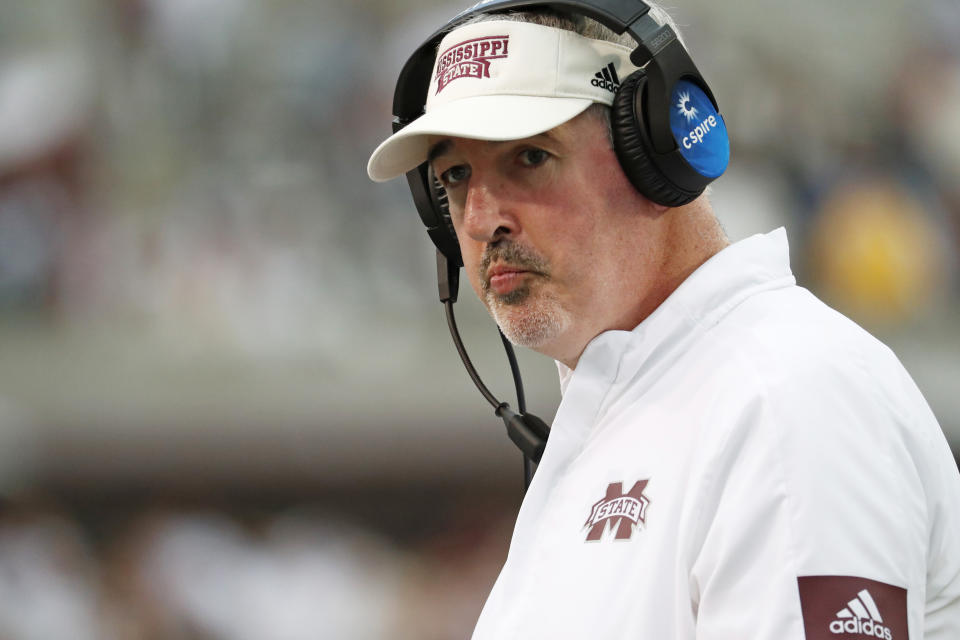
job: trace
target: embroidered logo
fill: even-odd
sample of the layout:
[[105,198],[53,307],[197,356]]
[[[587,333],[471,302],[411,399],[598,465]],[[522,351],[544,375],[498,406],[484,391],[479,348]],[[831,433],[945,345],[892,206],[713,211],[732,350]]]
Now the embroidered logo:
[[491,61],[508,57],[509,36],[487,36],[462,42],[450,47],[439,55],[437,61],[435,75],[437,82],[437,95],[453,80],[467,77],[478,78],[489,78]]
[[636,482],[627,494],[623,492],[623,482],[610,483],[607,488],[605,497],[595,503],[592,507],[590,515],[583,526],[588,529],[586,541],[593,541],[600,540],[605,530],[616,528],[616,539],[630,539],[636,529],[645,523],[646,510],[651,501],[642,493],[650,479],[644,479]]
[[836,613],[836,619],[830,623],[829,628],[833,634],[851,633],[872,636],[892,640],[891,630],[882,625],[883,621],[876,604],[868,590],[864,589],[858,592],[857,596],[848,602],[846,607]]
[[600,87],[615,93],[619,90],[621,83],[613,63],[611,62],[599,71],[595,73],[591,80],[591,84],[596,87]]
[[907,640],[906,590],[889,584],[863,578],[843,576],[801,576],[798,580],[806,637],[811,640]]

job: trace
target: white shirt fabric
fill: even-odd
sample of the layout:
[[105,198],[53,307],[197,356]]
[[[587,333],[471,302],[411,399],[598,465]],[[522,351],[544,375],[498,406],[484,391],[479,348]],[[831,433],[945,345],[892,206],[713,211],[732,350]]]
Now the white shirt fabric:
[[[832,621],[806,622],[797,578],[807,576],[854,576],[905,590],[909,639],[956,640],[960,637],[960,475],[939,425],[911,378],[888,348],[794,283],[784,229],[735,243],[706,262],[633,331],[607,331],[590,342],[573,372],[560,365],[563,396],[541,464],[520,509],[507,560],[478,621],[473,640],[592,638],[662,640],[815,640],[821,637],[843,640],[890,636],[889,640],[908,640],[888,627],[896,613],[874,607],[866,591],[815,596],[837,599]],[[623,496],[643,482],[642,491],[612,507],[633,517],[591,526],[606,495]],[[868,624],[870,635],[844,630],[843,624]],[[603,530],[599,541],[586,538]]]

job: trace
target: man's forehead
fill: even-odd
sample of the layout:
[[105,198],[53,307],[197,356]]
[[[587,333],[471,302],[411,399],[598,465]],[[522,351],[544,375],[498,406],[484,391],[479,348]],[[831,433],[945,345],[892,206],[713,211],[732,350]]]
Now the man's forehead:
[[479,142],[491,146],[504,146],[526,142],[534,143],[538,141],[550,141],[559,142],[562,135],[562,131],[566,123],[555,128],[527,138],[513,140],[495,141],[483,141],[479,140],[436,135],[428,137],[428,152],[427,159],[429,163],[437,158],[457,151],[457,143],[461,141]]

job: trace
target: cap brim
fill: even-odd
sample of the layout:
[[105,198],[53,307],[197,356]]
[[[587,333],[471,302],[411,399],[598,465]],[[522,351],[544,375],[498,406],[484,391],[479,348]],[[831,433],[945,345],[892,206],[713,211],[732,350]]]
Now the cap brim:
[[513,95],[482,95],[459,99],[442,105],[425,114],[381,143],[370,157],[367,168],[369,177],[376,182],[384,182],[402,175],[426,161],[429,149],[429,137],[434,136],[457,137],[481,140],[498,141],[521,139],[537,135],[565,123],[581,113],[595,101],[588,98],[567,98]]

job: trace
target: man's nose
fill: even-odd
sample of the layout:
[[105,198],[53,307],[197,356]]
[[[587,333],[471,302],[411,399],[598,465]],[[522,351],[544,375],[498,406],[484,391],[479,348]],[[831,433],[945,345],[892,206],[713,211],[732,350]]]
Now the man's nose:
[[515,218],[509,214],[505,199],[498,189],[482,181],[473,181],[469,187],[464,207],[464,230],[472,239],[482,242],[490,242],[516,232],[517,228]]

